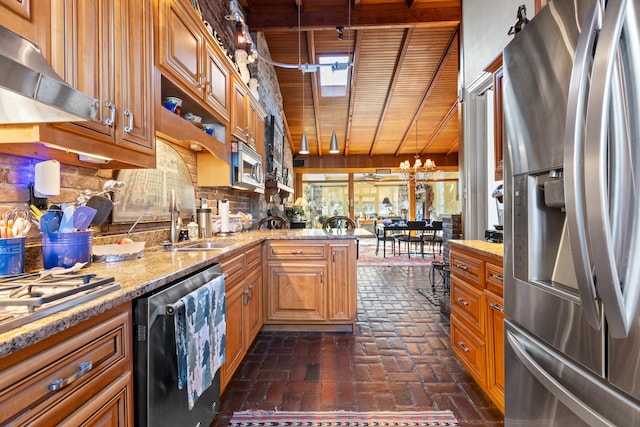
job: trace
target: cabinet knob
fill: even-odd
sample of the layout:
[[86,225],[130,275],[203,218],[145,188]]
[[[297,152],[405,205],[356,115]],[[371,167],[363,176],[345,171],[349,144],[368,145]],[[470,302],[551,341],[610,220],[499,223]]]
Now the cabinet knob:
[[468,269],[468,266],[464,264],[460,263],[456,264],[456,267],[461,269],[465,271],[469,270]]
[[249,300],[248,295],[249,293],[246,289],[245,291],[244,289],[243,294],[246,298],[243,298],[243,305],[248,305]]
[[249,291],[248,294],[248,299],[251,300],[253,299],[253,285],[251,284],[247,286]]
[[465,306],[468,306],[469,304],[470,303],[466,301],[462,298],[457,298],[457,302]]
[[498,273],[494,273],[492,276],[496,279],[500,281],[503,281],[503,275]]

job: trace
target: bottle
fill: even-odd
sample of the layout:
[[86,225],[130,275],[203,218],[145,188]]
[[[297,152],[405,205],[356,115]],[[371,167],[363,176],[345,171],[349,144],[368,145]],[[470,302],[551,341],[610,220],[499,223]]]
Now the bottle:
[[195,222],[193,217],[191,217],[191,219],[187,226],[189,240],[197,240],[198,238],[198,230],[199,228],[197,223]]

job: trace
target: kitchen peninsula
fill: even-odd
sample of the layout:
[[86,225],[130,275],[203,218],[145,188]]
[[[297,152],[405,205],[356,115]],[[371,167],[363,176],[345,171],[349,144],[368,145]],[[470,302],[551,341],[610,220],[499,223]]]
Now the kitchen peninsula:
[[[262,327],[290,330],[354,330],[356,308],[356,238],[371,237],[369,232],[361,229],[324,231],[319,229],[253,231],[225,237],[212,238],[207,241],[225,242],[225,247],[214,250],[169,251],[159,247],[149,247],[139,259],[110,263],[93,263],[81,271],[103,277],[113,276],[122,289],[28,324],[0,334],[0,416],[4,420],[19,417],[22,410],[48,417],[51,411],[61,410],[64,419],[92,402],[101,408],[83,409],[85,415],[107,410],[116,400],[126,408],[131,405],[133,360],[131,347],[135,332],[132,325],[131,300],[173,283],[188,275],[214,264],[220,264],[227,277],[225,283],[227,298],[227,362],[221,370],[221,384],[223,389],[232,377],[253,340]],[[57,378],[65,379],[58,393],[44,393]],[[35,402],[29,397],[40,390],[42,401]],[[90,399],[108,389],[112,391],[102,399]],[[72,400],[77,400],[78,408],[69,409]],[[286,279],[290,273],[296,280]]]

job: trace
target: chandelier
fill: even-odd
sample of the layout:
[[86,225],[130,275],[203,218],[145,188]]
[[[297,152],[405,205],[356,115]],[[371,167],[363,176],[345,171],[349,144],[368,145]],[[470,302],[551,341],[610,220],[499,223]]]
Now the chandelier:
[[417,186],[421,186],[425,183],[430,180],[437,167],[434,161],[427,159],[423,165],[422,161],[417,155],[413,167],[408,160],[400,163],[400,170],[403,180],[410,182]]
[[418,124],[417,120],[415,124],[416,136],[415,140],[416,148],[416,152],[414,165],[412,167],[408,159],[400,163],[400,170],[402,179],[417,186],[418,188],[422,188],[427,181],[430,180],[436,169],[436,163],[430,159],[426,159],[424,165],[422,162],[418,153]]

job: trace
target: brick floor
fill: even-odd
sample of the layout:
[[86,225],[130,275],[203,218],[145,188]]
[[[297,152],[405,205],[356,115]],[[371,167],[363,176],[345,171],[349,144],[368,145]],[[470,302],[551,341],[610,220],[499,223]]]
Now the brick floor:
[[216,427],[226,426],[234,411],[248,410],[319,411],[343,410],[350,411],[401,411],[452,410],[462,426],[490,426],[503,424],[503,416],[462,367],[450,350],[449,325],[437,309],[416,291],[416,287],[427,287],[428,267],[358,267],[358,305],[356,334],[260,332],[222,398],[221,411],[212,425]]

